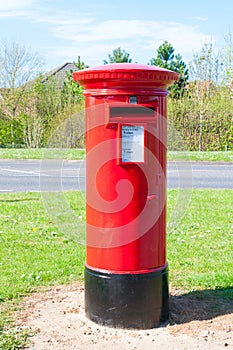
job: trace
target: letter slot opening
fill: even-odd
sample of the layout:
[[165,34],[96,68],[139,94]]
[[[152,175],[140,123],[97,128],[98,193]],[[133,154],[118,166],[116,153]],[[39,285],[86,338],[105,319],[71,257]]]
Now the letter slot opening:
[[153,107],[148,107],[131,105],[129,106],[116,106],[110,107],[110,119],[113,118],[151,118],[155,117],[155,108]]

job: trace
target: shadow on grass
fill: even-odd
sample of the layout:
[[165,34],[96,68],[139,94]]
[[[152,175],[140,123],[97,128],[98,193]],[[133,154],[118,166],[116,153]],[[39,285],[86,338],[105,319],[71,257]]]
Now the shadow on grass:
[[197,320],[201,321],[206,320],[210,320],[215,317],[229,314],[233,313],[233,287],[226,288],[221,288],[213,290],[209,290],[195,291],[180,295],[170,295],[170,324],[182,324]]
[[10,203],[21,202],[34,201],[38,201],[41,199],[37,198],[23,198],[21,199],[0,199],[0,203]]

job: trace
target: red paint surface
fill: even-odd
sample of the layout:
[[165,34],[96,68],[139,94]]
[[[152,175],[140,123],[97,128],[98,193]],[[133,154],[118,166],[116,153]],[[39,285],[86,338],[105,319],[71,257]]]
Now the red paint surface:
[[[86,176],[87,180],[86,205],[87,235],[87,253],[86,262],[89,268],[104,270],[115,273],[125,271],[133,273],[152,270],[166,265],[166,119],[166,103],[167,87],[179,77],[176,73],[156,67],[131,64],[113,64],[80,71],[73,74],[74,80],[84,86],[86,102]],[[145,127],[145,163],[121,163],[121,136],[120,131],[122,125],[139,125]],[[112,113],[114,106],[133,108],[144,107],[154,109],[152,113],[131,113]],[[129,105],[129,96],[137,96],[137,105]],[[121,110],[127,112],[127,108]]]

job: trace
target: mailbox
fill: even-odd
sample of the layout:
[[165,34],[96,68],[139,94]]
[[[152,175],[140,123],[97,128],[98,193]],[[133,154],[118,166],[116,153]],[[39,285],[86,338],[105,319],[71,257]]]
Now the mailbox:
[[168,86],[178,79],[178,73],[157,67],[124,63],[105,65],[73,72],[73,79],[84,87],[86,107],[86,237],[85,296],[85,308],[87,317],[98,323],[115,327],[140,329],[153,328],[166,321],[169,315],[168,282],[168,266],[166,258],[166,99]]

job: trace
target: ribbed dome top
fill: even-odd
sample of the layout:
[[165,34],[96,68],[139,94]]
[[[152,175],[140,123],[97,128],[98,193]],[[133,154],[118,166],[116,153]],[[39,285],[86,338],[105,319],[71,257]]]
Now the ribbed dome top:
[[88,89],[95,88],[111,88],[115,86],[120,87],[118,86],[124,87],[135,86],[166,89],[170,85],[179,78],[179,74],[175,72],[165,69],[159,67],[146,65],[126,63],[117,63],[111,64],[103,65],[78,71],[73,73],[73,79],[81,85]]

